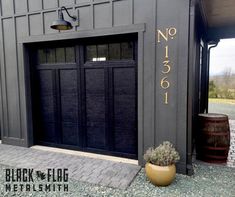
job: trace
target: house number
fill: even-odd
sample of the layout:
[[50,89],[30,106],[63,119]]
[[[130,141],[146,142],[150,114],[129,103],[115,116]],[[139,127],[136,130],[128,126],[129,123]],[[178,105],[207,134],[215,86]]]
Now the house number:
[[164,55],[163,66],[162,71],[161,71],[164,75],[161,80],[160,83],[161,88],[164,89],[164,103],[167,104],[168,104],[168,89],[170,88],[171,84],[169,80],[168,79],[168,74],[169,74],[171,70],[172,64],[170,60],[169,45],[167,45],[168,41],[174,39],[177,33],[177,29],[173,27],[169,27],[171,28],[167,28],[163,31],[159,30],[157,30],[157,42],[160,43],[163,41],[166,43],[164,50],[165,54]]

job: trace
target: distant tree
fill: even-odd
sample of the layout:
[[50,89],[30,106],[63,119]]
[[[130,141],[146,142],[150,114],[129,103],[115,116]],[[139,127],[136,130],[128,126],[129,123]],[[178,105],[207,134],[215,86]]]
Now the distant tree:
[[209,82],[209,98],[218,98],[218,89],[215,84],[213,80],[212,80],[210,81]]
[[232,69],[230,66],[228,69],[227,67],[224,71],[222,77],[223,75],[224,87],[222,88],[228,89],[230,84],[230,82],[232,75]]

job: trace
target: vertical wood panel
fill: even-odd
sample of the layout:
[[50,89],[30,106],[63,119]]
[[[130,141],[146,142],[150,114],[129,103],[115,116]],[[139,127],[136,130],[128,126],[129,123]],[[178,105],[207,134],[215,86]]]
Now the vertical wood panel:
[[20,17],[16,17],[16,25],[17,39],[18,39],[28,36],[29,34],[28,26],[27,22],[27,18],[26,16],[22,16]]
[[30,11],[35,11],[43,9],[42,8],[42,0],[28,0],[29,10]]
[[29,23],[30,31],[30,35],[39,35],[43,34],[43,26],[41,14],[32,14],[34,15],[29,15]]
[[79,10],[79,14],[80,26],[77,28],[82,29],[91,29],[92,27],[91,11],[92,12],[91,6],[87,6],[85,7],[80,7],[76,10]]
[[43,5],[44,9],[55,8],[58,6],[58,1],[56,0],[43,0]]
[[2,5],[1,3],[2,9],[2,15],[5,16],[14,14],[13,0],[1,0]]
[[110,27],[112,26],[112,14],[109,8],[110,8],[110,7],[109,3],[103,3],[105,4],[100,4],[94,5],[94,26],[95,28]]
[[1,89],[1,108],[2,110],[0,111],[1,117],[1,129],[2,135],[3,137],[8,136],[8,130],[9,132],[8,125],[7,104],[6,89],[5,72],[5,65],[4,48],[3,35],[2,20],[0,20],[0,52],[1,72],[1,79],[0,83]]
[[[143,46],[144,52],[143,54],[137,54],[143,57],[142,61],[138,68],[142,68],[140,66],[143,65],[143,69],[138,71],[138,75],[140,78],[138,78],[138,86],[139,88],[143,87],[143,89],[139,91],[142,93],[142,108],[138,113],[142,114],[143,122],[139,124],[140,128],[143,132],[143,136],[139,132],[139,138],[143,138],[138,140],[143,143],[143,147],[139,147],[139,151],[143,151],[138,153],[141,162],[143,161],[142,156],[145,150],[150,147],[155,145],[155,131],[157,134],[157,130],[155,127],[155,123],[158,124],[157,118],[155,116],[155,108],[154,110],[155,102],[155,70],[156,66],[154,56],[155,58],[155,21],[153,20],[155,13],[156,1],[147,1],[143,2],[143,0],[134,0],[134,23],[138,24],[139,23],[146,23],[146,31],[143,36],[143,40],[140,40],[140,42]],[[142,81],[141,78],[141,74],[142,74]]]
[[15,6],[15,10],[16,14],[22,13],[26,13],[27,11],[27,0],[14,0]]
[[130,12],[131,10],[131,2],[130,0],[126,0],[124,1],[117,1],[113,3],[113,10],[114,22],[114,26],[127,25],[131,24],[132,13]]
[[2,16],[2,4],[1,0],[0,1],[0,16]]
[[[25,66],[23,60],[24,59],[23,54],[23,49],[22,45],[17,45],[17,58],[18,68],[19,84],[20,104],[21,123],[22,131],[21,138],[25,140],[26,141],[28,141],[27,137],[28,135],[25,131],[27,131],[27,120],[26,109],[25,86],[29,84],[25,84],[26,79],[25,78],[26,74],[25,76],[26,71]],[[20,17],[16,17],[15,20],[16,26],[15,24],[16,30],[16,39],[18,40],[23,38],[29,36],[29,30],[28,21],[28,17],[26,16],[22,16]],[[31,134],[28,136],[32,136],[32,134]]]
[[8,121],[9,129],[9,137],[21,138],[20,123],[19,102],[18,76],[17,61],[16,56],[17,58],[16,49],[16,42],[15,37],[14,22],[12,18],[8,19],[3,20],[3,32],[4,36],[5,56],[6,80],[7,91],[8,109]]

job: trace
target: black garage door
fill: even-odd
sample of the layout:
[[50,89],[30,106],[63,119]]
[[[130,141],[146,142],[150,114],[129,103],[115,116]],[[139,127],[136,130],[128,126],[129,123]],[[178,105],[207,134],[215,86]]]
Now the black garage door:
[[54,48],[53,44],[41,46],[37,48],[32,56],[33,63],[31,67],[32,79],[33,110],[34,128],[35,143],[58,147],[62,147],[102,153],[127,157],[136,158],[137,152],[137,101],[136,70],[135,41],[129,41],[111,42],[92,42],[72,45],[68,43],[62,45],[58,47],[58,42]]

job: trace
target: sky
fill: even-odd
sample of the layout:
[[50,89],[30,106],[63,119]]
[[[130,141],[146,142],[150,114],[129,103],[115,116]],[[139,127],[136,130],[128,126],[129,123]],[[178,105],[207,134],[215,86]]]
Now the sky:
[[221,40],[216,48],[211,49],[210,69],[210,75],[213,76],[223,74],[226,70],[231,69],[232,73],[234,73],[235,75],[235,39],[225,39]]

